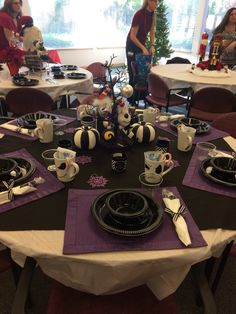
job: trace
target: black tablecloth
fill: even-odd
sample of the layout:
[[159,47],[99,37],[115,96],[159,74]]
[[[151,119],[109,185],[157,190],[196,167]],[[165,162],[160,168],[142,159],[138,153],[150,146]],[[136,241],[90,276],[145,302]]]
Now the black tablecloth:
[[[85,164],[80,166],[80,171],[74,181],[65,184],[65,188],[59,192],[28,204],[0,214],[0,230],[64,230],[65,222],[68,188],[87,189],[91,188],[87,182],[91,174],[102,175],[109,180],[105,188],[140,188],[140,183],[138,179],[139,174],[144,171],[144,157],[143,152],[152,149],[153,144],[151,145],[134,145],[127,151],[128,161],[126,173],[119,174],[113,173],[111,169],[111,156],[112,152],[106,149],[99,147],[91,151],[78,151],[78,155],[87,155],[92,157],[92,163]],[[176,137],[162,131],[158,131],[158,135],[165,136],[171,139],[170,151],[174,159],[179,161],[180,166],[176,167],[165,176],[161,187],[170,186],[176,186],[184,200],[194,219],[201,230],[215,228],[219,228],[236,230],[236,199],[222,196],[207,192],[183,186],[182,181],[190,159],[193,152],[184,153],[176,150]],[[43,144],[38,142],[31,142],[14,137],[6,136],[0,142],[0,153],[10,152],[24,147],[36,158],[43,164],[41,156],[42,151],[51,148],[55,148],[58,140],[62,137],[55,136],[54,142],[49,144]],[[230,149],[222,139],[213,141],[218,149]],[[67,111],[69,116],[75,113],[73,111]],[[72,138],[72,134],[68,134],[64,137]],[[76,125],[75,123],[69,126]]]

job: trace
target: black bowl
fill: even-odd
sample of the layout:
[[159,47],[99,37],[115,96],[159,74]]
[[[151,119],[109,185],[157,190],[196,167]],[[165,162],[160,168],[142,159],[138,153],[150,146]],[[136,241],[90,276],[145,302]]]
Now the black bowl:
[[65,78],[65,74],[62,72],[54,72],[53,78],[56,79],[64,79]]
[[236,176],[236,159],[228,157],[213,157],[215,158],[211,158],[211,163],[214,169],[221,171],[225,173],[231,174],[235,174]]
[[1,181],[5,180],[9,177],[11,172],[17,167],[17,162],[14,160],[10,158],[0,158],[0,179]]
[[197,129],[200,126],[201,122],[200,120],[192,118],[182,118],[181,117],[180,122],[187,126]]
[[125,223],[135,223],[136,219],[144,216],[146,211],[147,211],[148,205],[146,200],[144,196],[139,193],[134,191],[121,190],[110,194],[107,198],[105,203],[110,213],[117,221]]
[[52,72],[60,72],[61,70],[61,66],[52,66],[51,69]]
[[23,127],[29,129],[35,129],[36,127],[36,121],[39,119],[45,118],[49,118],[53,120],[53,121],[57,121],[59,118],[56,116],[52,114],[43,113],[39,112],[35,112],[37,113],[29,113],[25,115],[18,118],[17,117],[17,122],[20,127]]

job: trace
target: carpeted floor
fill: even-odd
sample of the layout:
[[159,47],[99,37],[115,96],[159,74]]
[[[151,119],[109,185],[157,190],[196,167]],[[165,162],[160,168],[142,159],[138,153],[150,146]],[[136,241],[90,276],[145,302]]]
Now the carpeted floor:
[[[218,309],[218,314],[232,314],[236,313],[236,297],[235,299],[236,291],[236,258],[230,257],[227,263],[227,266],[224,273],[216,294],[216,301]],[[196,288],[191,274],[189,274],[176,292],[176,298],[179,314],[199,314],[203,313],[202,309],[197,306],[195,298],[196,294]],[[46,312],[47,303],[49,287],[49,280],[38,268],[34,276],[32,284],[32,307],[31,314],[45,314]],[[10,314],[15,290],[12,276],[10,270],[0,274],[0,314]],[[87,312],[85,313],[78,313],[81,314],[90,314]],[[134,311],[129,314],[136,314]]]

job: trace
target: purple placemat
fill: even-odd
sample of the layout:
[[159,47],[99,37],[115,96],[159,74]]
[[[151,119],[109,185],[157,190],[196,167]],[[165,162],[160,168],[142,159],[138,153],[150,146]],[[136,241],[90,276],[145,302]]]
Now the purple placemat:
[[[164,213],[163,223],[159,228],[150,234],[145,236],[130,238],[121,237],[110,234],[100,228],[94,220],[90,211],[90,207],[97,196],[106,191],[107,190],[83,190],[69,189],[66,221],[63,254],[73,254],[99,252],[123,251],[138,250],[159,250],[185,248],[184,244],[178,239],[174,225],[169,214]],[[201,247],[207,245],[202,236],[189,211],[187,209],[185,217],[189,230],[192,243],[190,247]],[[158,202],[163,205],[161,198],[161,188],[157,188],[155,192],[155,197]],[[182,204],[184,204],[176,187],[166,188],[172,192],[181,199]]]
[[[229,135],[229,134],[223,131],[217,129],[213,127],[212,126],[208,133],[206,133],[198,135],[195,135],[193,142],[193,144],[195,144],[199,142],[204,142],[211,141],[217,139],[222,138]],[[177,136],[177,131],[171,128],[169,123],[164,125],[165,124],[161,125],[159,122],[157,125],[156,123],[156,127],[169,133],[175,136]]]
[[[187,170],[184,177],[182,184],[186,186],[206,191],[213,193],[231,197],[236,198],[236,189],[234,188],[223,186],[214,182],[207,178],[201,173],[200,168],[200,162],[198,158],[200,153],[196,148],[195,148]],[[225,152],[228,153],[230,152]]]
[[10,153],[2,154],[1,157],[6,156],[18,157],[28,159],[26,160],[31,160],[36,167],[36,171],[33,174],[28,181],[30,181],[39,176],[43,177],[46,181],[42,184],[38,185],[37,190],[33,192],[20,196],[16,196],[13,201],[2,205],[0,205],[0,213],[2,213],[17,207],[28,203],[44,197],[56,192],[64,188],[64,185],[59,181],[44,167],[34,158],[32,156],[26,149],[21,149]]
[[[3,134],[17,137],[31,141],[34,141],[38,139],[36,136],[30,137],[32,136],[29,136],[19,133],[9,130],[5,129],[6,128],[1,128],[1,124],[0,126],[0,130]],[[67,121],[67,125],[68,124],[76,120],[76,117],[70,117],[62,115],[54,114],[61,119],[63,119]],[[14,120],[13,120],[8,124],[17,125],[16,119]],[[42,111],[37,111],[37,113],[49,114],[53,114],[55,113],[50,113]],[[60,128],[60,126],[56,127],[55,128],[55,129]]]

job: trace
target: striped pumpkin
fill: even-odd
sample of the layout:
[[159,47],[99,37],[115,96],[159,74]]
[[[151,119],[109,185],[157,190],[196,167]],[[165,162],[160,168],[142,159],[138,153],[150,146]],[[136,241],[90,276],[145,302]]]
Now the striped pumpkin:
[[132,131],[130,132],[133,132],[135,138],[137,139],[138,143],[148,143],[154,141],[156,133],[155,129],[151,123],[139,122],[141,123],[136,123],[132,125]]
[[99,131],[91,127],[84,127],[84,126],[77,129],[74,135],[74,143],[76,147],[83,149],[93,149],[96,145],[100,139],[100,136]]

